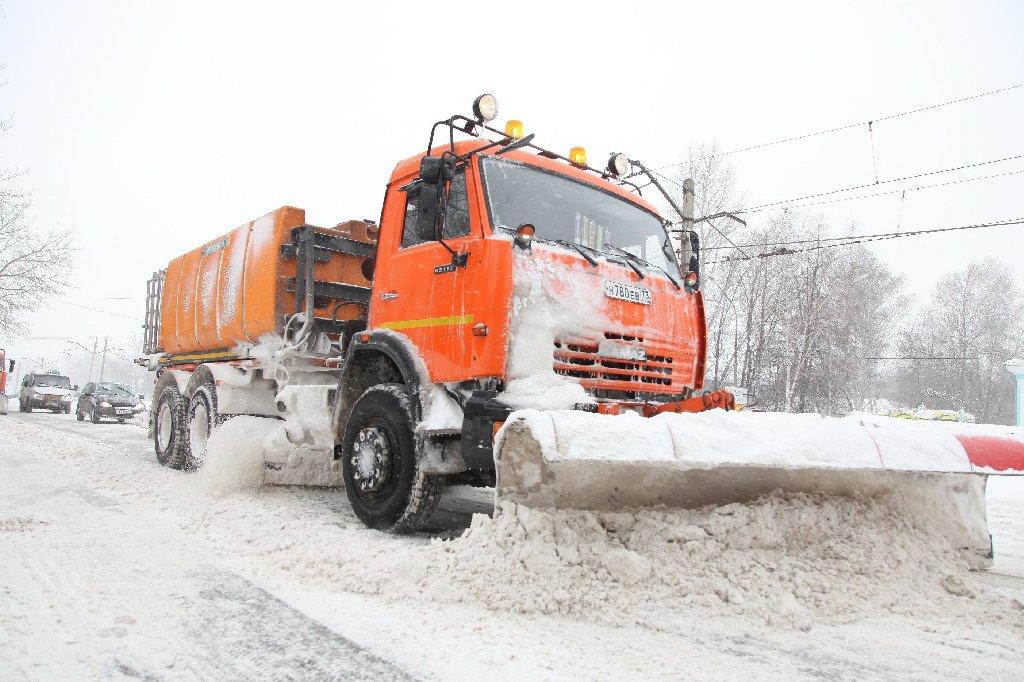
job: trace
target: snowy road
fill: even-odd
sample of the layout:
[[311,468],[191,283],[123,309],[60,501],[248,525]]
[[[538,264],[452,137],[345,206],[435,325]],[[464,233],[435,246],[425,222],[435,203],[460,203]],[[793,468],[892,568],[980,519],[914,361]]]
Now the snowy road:
[[[180,678],[254,679],[273,669],[287,669],[307,678],[395,680],[408,678],[404,672],[285,604],[246,579],[212,563],[203,551],[153,511],[100,489],[81,485],[57,462],[42,460],[5,436],[0,436],[4,468],[1,490],[3,546],[2,566],[5,633],[0,678],[54,679],[164,676]],[[18,415],[18,418],[48,429],[67,431],[127,448],[146,446],[145,431],[133,425],[91,425],[51,415]]]
[[[203,492],[196,477],[158,467],[142,428],[132,425],[77,423],[73,416],[13,413],[0,419],[0,679],[137,678],[160,679],[415,679],[714,678],[891,678],[896,676],[1007,679],[1024,675],[1024,610],[997,611],[1002,623],[991,626],[970,609],[931,621],[900,604],[872,616],[816,622],[810,630],[773,627],[723,611],[721,618],[708,618],[708,611],[607,619],[516,613],[502,607],[497,574],[493,594],[458,602],[458,595],[436,593],[419,579],[427,569],[413,564],[447,554],[426,536],[396,538],[366,530],[355,521],[340,491],[275,487],[218,497]],[[1002,604],[1024,599],[1024,481],[1000,481],[990,487],[992,527],[1000,557],[993,573],[977,577]],[[438,529],[459,530],[481,499],[455,495]]]

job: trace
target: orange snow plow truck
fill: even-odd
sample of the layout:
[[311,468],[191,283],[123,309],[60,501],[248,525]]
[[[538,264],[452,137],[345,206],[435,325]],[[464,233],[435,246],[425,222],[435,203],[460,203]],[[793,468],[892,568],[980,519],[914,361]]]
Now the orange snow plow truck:
[[[472,116],[457,115],[433,125],[426,151],[397,164],[386,187],[380,221],[353,220],[330,227],[308,225],[303,210],[284,206],[174,259],[148,284],[145,364],[157,372],[151,423],[157,459],[168,467],[200,468],[212,430],[226,419],[240,414],[276,420],[286,437],[264,441],[268,473],[292,467],[300,450],[340,477],[356,515],[370,527],[404,533],[419,528],[434,511],[446,481],[494,485],[499,498],[525,504],[609,509],[634,505],[689,505],[755,497],[774,488],[876,493],[903,486],[941,491],[964,521],[965,543],[988,550],[982,497],[985,474],[1022,470],[1016,434],[993,436],[1008,454],[977,467],[954,433],[887,434],[886,426],[800,415],[762,415],[731,412],[733,398],[726,390],[701,394],[705,357],[705,315],[700,288],[700,245],[693,227],[691,182],[679,207],[642,163],[616,153],[602,169],[590,166],[581,147],[564,156],[536,145],[517,120],[495,128],[496,101],[488,94],[475,100]],[[652,185],[682,220],[673,224],[640,195],[640,187]]]

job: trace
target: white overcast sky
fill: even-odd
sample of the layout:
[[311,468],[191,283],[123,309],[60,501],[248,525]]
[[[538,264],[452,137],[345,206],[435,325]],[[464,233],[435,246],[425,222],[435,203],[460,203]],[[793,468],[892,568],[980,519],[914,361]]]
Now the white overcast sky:
[[[91,346],[90,337],[109,335],[126,356],[139,350],[142,301],[99,300],[105,297],[142,297],[147,276],[175,256],[284,203],[307,208],[307,220],[320,224],[379,215],[382,189],[396,161],[423,148],[431,122],[464,111],[480,91],[497,95],[503,119],[521,118],[540,143],[560,151],[583,144],[595,159],[620,150],[657,166],[682,158],[690,145],[712,141],[731,149],[878,117],[1024,82],[1024,2],[580,3],[76,2],[0,0],[0,117],[11,125],[0,141],[0,167],[23,167],[22,186],[32,192],[35,223],[75,231],[81,251],[72,289],[31,317],[26,337],[69,336]],[[876,125],[874,142],[880,179],[1024,154],[1024,88]],[[748,206],[874,181],[866,126],[730,157]],[[822,206],[837,232],[854,219],[863,233],[959,225],[1024,216],[1024,174],[908,194],[900,216],[900,195]],[[874,248],[920,299],[940,273],[961,267],[973,258],[991,254],[1015,263],[1018,282],[1024,269],[1024,233],[1019,226],[892,241]],[[62,341],[3,339],[11,356],[57,363],[73,347]],[[925,183],[1024,170],[1024,159],[921,180]]]

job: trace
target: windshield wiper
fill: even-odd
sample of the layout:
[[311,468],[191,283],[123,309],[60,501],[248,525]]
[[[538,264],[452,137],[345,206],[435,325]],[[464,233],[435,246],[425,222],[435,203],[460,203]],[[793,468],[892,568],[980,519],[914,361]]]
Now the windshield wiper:
[[[639,256],[609,243],[608,246],[625,256],[630,260],[660,270],[672,283],[677,290],[681,289],[680,285],[674,277],[663,267],[646,260]],[[633,271],[637,271],[635,267]],[[644,275],[640,275],[642,279]]]
[[562,245],[573,249],[579,253],[592,267],[598,267],[598,261],[583,249],[587,249],[600,254],[600,251],[571,242],[567,240],[560,239],[552,241],[557,244]]
[[646,261],[632,253],[625,250],[612,244],[606,244],[606,246],[613,249],[618,253],[626,257],[626,264],[637,274],[640,279],[644,279],[645,276],[641,269],[637,266],[635,261],[646,264]]

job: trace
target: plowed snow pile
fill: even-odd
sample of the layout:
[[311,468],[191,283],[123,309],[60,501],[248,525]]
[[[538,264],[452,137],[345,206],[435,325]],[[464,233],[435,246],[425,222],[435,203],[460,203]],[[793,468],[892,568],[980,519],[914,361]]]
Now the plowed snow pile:
[[753,616],[767,623],[806,629],[816,620],[839,622],[891,613],[935,616],[947,613],[958,603],[982,620],[1001,620],[1024,631],[1024,610],[1010,598],[988,593],[971,579],[964,561],[930,529],[913,527],[898,500],[880,502],[799,494],[768,496],[756,502],[689,511],[639,511],[635,513],[597,513],[582,511],[541,511],[506,503],[496,519],[477,515],[470,529],[454,541],[432,543],[432,559],[424,562],[419,583],[427,594],[482,601],[492,608],[531,612],[555,612],[598,619],[642,621],[710,611],[717,615]]
[[[495,519],[478,514],[462,536],[449,540],[391,536],[365,528],[352,516],[341,490],[293,490],[270,486],[258,491],[254,468],[211,467],[210,481],[220,483],[204,490],[195,476],[159,467],[149,454],[130,451],[11,420],[1,429],[66,463],[68,476],[155,507],[237,571],[272,581],[296,581],[328,590],[373,594],[392,601],[467,602],[499,611],[557,614],[581,620],[689,631],[708,619],[734,618],[739,632],[762,628],[765,623],[789,629],[898,616],[893,627],[915,627],[935,632],[983,631],[988,641],[1018,643],[1024,639],[1024,609],[1018,596],[972,574],[964,558],[945,539],[942,520],[909,508],[902,498],[856,499],[798,494],[773,494],[754,502],[690,510],[638,510],[629,514],[571,510],[547,511],[505,504]],[[245,441],[259,442],[259,433],[249,432]]]

